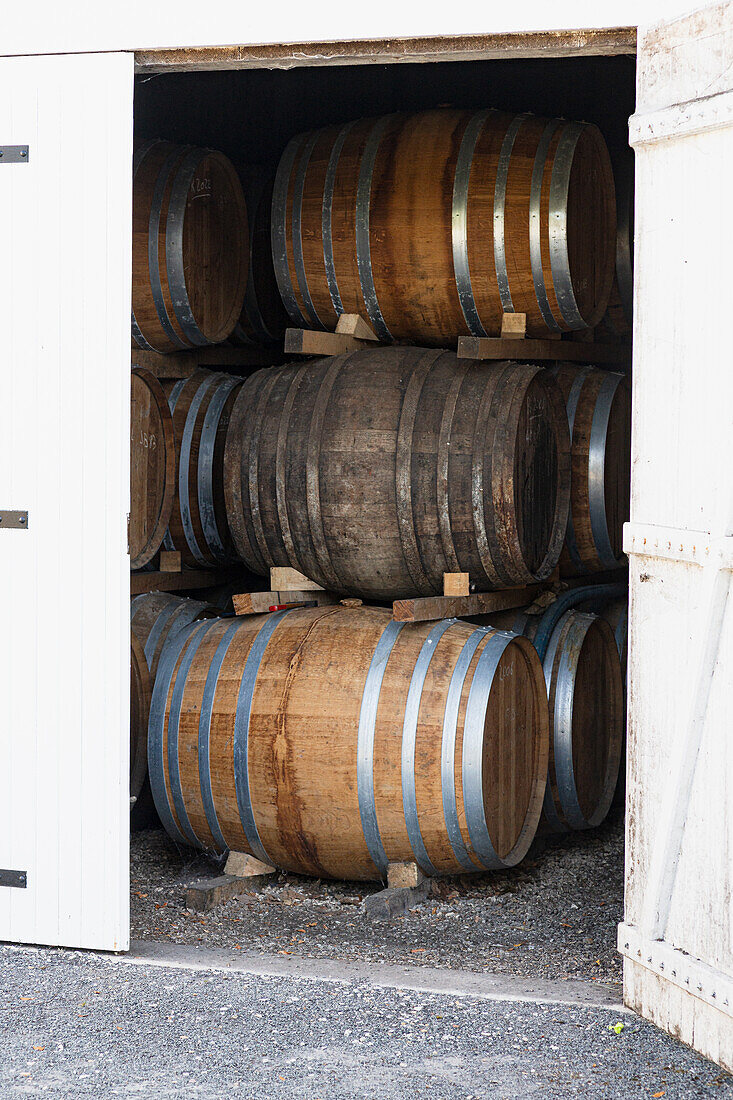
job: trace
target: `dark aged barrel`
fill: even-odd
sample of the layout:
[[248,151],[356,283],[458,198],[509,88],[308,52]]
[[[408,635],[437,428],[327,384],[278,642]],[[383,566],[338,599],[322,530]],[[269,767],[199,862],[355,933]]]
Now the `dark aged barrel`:
[[138,147],[134,153],[132,333],[137,346],[165,352],[207,345],[225,340],[234,328],[242,308],[248,269],[248,235],[247,212],[242,189],[234,167],[224,155],[214,150],[173,145],[162,141],[150,141]]
[[272,203],[272,238],[275,269],[283,302],[296,325],[332,329],[342,312],[366,315],[382,341],[393,338],[443,346],[463,335],[499,335],[503,312],[526,312],[529,335],[539,336],[595,326],[606,309],[613,276],[615,229],[614,183],[609,155],[600,131],[593,125],[498,112],[445,109],[362,120],[299,135],[287,145],[278,167]]
[[236,554],[228,528],[223,487],[223,466],[224,450],[230,415],[242,382],[241,378],[199,369],[189,378],[167,385],[176,441],[176,474],[175,493],[169,525],[164,542],[166,549],[180,551],[182,563],[192,566],[219,566],[236,561]]
[[234,344],[271,346],[282,342],[288,320],[278,288],[274,270],[271,243],[271,202],[274,179],[258,172],[244,179],[243,184],[249,217],[250,232],[249,241],[249,267],[246,291],[240,317],[229,340]]
[[160,548],[170,518],[175,488],[175,447],[172,417],[163,388],[153,374],[144,368],[133,367],[131,387],[130,521],[129,526],[129,548],[131,569],[139,569],[148,563]]
[[634,154],[628,147],[615,158],[614,168],[617,208],[617,225],[615,271],[608,308],[601,322],[602,336],[625,337],[631,333],[633,318],[633,261],[634,239]]
[[224,462],[225,495],[231,532],[241,557],[254,572],[266,574],[271,566],[291,566],[332,591],[377,599],[396,599],[441,592],[444,571],[468,572],[479,590],[517,585],[547,578],[557,563],[567,522],[569,468],[567,420],[560,391],[550,374],[533,365],[459,360],[454,353],[401,347],[379,349],[257,372],[245,381],[232,413]]
[[623,562],[623,523],[629,519],[630,499],[631,432],[631,398],[629,382],[622,374],[566,363],[551,369],[565,396],[572,446],[572,472],[570,512],[566,541],[561,560],[561,572],[566,576],[614,569]]
[[136,799],[140,795],[147,772],[147,736],[148,720],[151,698],[151,679],[141,643],[133,632],[131,638],[131,700],[130,723],[130,797]]
[[384,877],[389,861],[415,860],[426,873],[456,873],[512,866],[524,856],[536,831],[546,779],[549,719],[541,666],[533,647],[523,638],[454,621],[400,625],[382,608],[349,609],[338,605],[190,624],[168,645],[156,679],[149,729],[149,761],[152,790],[160,818],[174,839],[203,849],[245,851],[277,867],[317,876],[369,880]]
[[599,617],[573,609],[566,611],[558,618],[552,607],[544,613],[531,613],[534,609],[487,617],[490,621],[523,634],[535,644],[543,663],[550,714],[550,747],[548,779],[543,808],[546,822],[554,831],[579,830],[597,826],[604,820],[611,806],[618,779],[624,732],[624,697],[620,664],[614,636],[608,623]]
[[220,613],[218,609],[202,601],[179,597],[167,592],[153,592],[135,596],[131,601],[131,625],[134,637],[143,648],[144,658],[151,675],[151,681],[155,681],[159,661],[165,644],[176,632],[195,620],[207,617],[215,617]]

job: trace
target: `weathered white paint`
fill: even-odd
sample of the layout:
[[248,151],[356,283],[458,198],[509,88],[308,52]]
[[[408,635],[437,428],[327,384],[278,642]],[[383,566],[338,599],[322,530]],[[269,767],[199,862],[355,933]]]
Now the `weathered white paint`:
[[129,559],[126,552],[126,515],[129,510],[129,361],[131,173],[133,64],[129,55],[0,59],[0,143],[30,145],[28,164],[0,164],[0,294],[3,390],[0,405],[0,508],[29,509],[29,531],[0,531],[0,575],[4,578],[0,635],[0,867],[28,871],[27,890],[0,888],[0,940],[118,949],[127,949],[129,936],[129,761]]
[[733,388],[727,318],[730,312],[729,267],[733,244],[728,181],[733,171],[732,58],[733,5],[714,6],[669,26],[642,28],[639,41],[637,114],[629,124],[636,155],[636,231],[632,520],[625,535],[631,576],[626,919],[618,938],[624,955],[625,1002],[710,1057],[733,1070],[733,1019],[715,1003],[730,989],[733,966],[730,907],[733,884],[733,621],[729,599],[733,510],[733,466],[729,459],[733,430]]

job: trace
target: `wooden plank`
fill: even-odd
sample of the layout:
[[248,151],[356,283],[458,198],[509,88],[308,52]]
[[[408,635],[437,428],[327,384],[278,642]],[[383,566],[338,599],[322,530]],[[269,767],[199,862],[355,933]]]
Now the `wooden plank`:
[[335,332],[345,335],[350,335],[358,339],[375,342],[379,343],[379,338],[369,324],[358,314],[342,314],[338,319]]
[[161,550],[159,554],[159,571],[169,573],[181,573],[181,556],[180,551],[175,551]]
[[283,356],[276,350],[253,347],[234,347],[218,345],[166,354],[133,347],[131,354],[132,366],[144,366],[161,379],[177,379],[190,377],[198,368],[221,369],[237,372],[251,370],[280,363]]
[[252,592],[237,594],[232,596],[234,610],[237,615],[245,615],[266,613],[274,607],[280,607],[284,605],[308,604],[320,606],[334,604],[338,601],[332,594],[321,591],[284,590],[278,591]]
[[286,355],[302,355],[325,356],[339,355],[373,346],[370,340],[358,339],[352,335],[335,332],[324,332],[306,329],[288,328],[285,335],[284,349]]
[[523,606],[532,602],[545,586],[536,585],[530,587],[510,589],[485,593],[476,593],[466,596],[445,596],[423,597],[393,601],[393,620],[401,622],[429,621],[455,617],[479,615]]
[[135,595],[152,591],[175,591],[211,587],[225,583],[242,577],[243,571],[239,569],[231,570],[225,570],[207,571],[203,570],[184,570],[178,573],[155,571],[134,573],[130,574],[130,594]]
[[271,589],[276,592],[293,591],[307,592],[318,591],[325,591],[322,587],[291,567],[271,567],[270,572]]
[[469,578],[469,574],[461,572],[443,572],[443,595],[447,597],[466,596],[470,595]]
[[597,364],[615,364],[628,365],[630,352],[628,346],[612,344],[586,343],[575,341],[540,339],[523,339],[468,337],[458,337],[457,357],[484,360],[499,360],[508,359],[586,362]]

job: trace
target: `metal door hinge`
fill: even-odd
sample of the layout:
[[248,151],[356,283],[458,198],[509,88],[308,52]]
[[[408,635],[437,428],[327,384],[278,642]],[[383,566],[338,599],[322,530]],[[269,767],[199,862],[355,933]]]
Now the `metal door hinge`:
[[27,888],[27,872],[14,870],[0,869],[0,887],[18,888],[23,889]]
[[29,159],[29,145],[0,145],[0,163],[27,163]]
[[0,529],[4,528],[9,529],[28,529],[28,511],[6,510],[0,512]]

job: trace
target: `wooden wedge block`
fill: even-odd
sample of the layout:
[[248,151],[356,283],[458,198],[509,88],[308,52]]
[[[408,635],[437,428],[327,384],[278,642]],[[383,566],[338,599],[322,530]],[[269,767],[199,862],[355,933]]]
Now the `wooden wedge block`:
[[466,596],[470,595],[469,578],[469,573],[461,573],[445,572],[443,575],[443,596]]
[[335,332],[340,334],[353,336],[358,339],[370,341],[379,343],[379,339],[369,324],[358,314],[342,314],[338,319]]
[[159,568],[161,572],[181,572],[181,555],[179,551],[173,551],[161,550],[159,556]]
[[293,568],[287,567],[272,567],[270,571],[271,589],[275,591],[325,591],[322,587]]
[[230,851],[224,870],[225,875],[229,875],[241,878],[256,877],[275,874],[276,868],[259,860],[247,853]]
[[315,330],[288,328],[285,333],[284,350],[287,355],[335,356],[370,347],[371,340],[358,339],[351,335],[337,332],[324,332]]
[[387,877],[388,888],[414,888],[420,885],[426,877],[415,862],[391,862],[388,864]]
[[505,339],[524,339],[526,335],[526,313],[509,313],[505,312],[502,318],[501,333],[501,337]]

